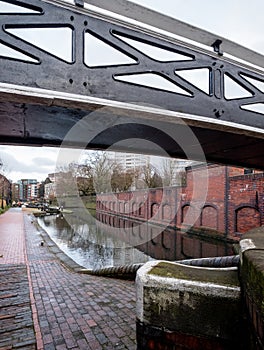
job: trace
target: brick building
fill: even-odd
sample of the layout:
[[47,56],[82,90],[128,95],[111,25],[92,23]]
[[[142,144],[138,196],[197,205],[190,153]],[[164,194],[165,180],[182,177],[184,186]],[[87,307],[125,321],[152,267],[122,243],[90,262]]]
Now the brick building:
[[4,208],[11,203],[11,184],[10,182],[4,175],[0,174],[0,208],[2,209]]
[[215,230],[223,234],[232,236],[242,234],[252,228],[263,225],[264,221],[264,173],[261,172],[245,174],[245,170],[241,168],[213,165],[206,165],[202,164],[186,168],[186,186],[168,187],[144,190],[116,193],[110,193],[97,195],[97,211],[110,213],[140,221],[150,221],[157,224],[176,228],[192,226],[197,228],[203,227]]
[[19,193],[19,197],[18,199],[22,201],[26,201],[37,198],[37,192],[35,196],[35,194],[37,187],[37,183],[38,183],[36,179],[22,179],[17,181],[17,185],[16,183]]

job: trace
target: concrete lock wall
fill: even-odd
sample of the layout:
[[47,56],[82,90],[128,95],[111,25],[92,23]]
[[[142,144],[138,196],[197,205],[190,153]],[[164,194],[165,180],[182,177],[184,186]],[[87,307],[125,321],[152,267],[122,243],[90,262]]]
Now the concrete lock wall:
[[241,298],[241,293],[238,278],[237,268],[205,268],[186,266],[180,264],[162,261],[147,262],[138,272],[136,281],[137,289],[137,349],[164,349],[168,350],[179,349],[205,350],[230,349],[248,349],[246,342],[246,335]]
[[240,242],[240,277],[244,303],[246,308],[247,316],[249,322],[248,326],[251,332],[250,337],[250,349],[259,350],[264,348],[264,226],[252,230],[247,233]]

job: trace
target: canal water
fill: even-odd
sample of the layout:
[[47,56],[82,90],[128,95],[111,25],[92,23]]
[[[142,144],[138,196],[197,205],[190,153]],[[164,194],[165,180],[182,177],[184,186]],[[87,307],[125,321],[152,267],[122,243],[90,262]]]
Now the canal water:
[[229,241],[204,235],[203,236],[187,232],[185,233],[168,228],[163,229],[159,226],[139,223],[115,216],[103,214],[98,214],[96,220],[91,217],[85,220],[68,213],[65,217],[57,215],[46,216],[42,218],[38,218],[38,223],[49,235],[60,248],[64,252],[79,264],[88,269],[94,269],[111,266],[116,266],[135,263],[143,263],[155,259],[169,260],[173,261],[192,258],[211,257],[229,255],[233,255],[233,244]]

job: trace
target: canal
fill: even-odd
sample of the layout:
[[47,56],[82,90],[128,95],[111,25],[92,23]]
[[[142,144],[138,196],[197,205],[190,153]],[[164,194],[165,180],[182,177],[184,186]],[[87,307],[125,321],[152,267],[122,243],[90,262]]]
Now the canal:
[[169,228],[164,228],[149,224],[144,224],[129,220],[116,216],[104,214],[97,214],[96,221],[94,217],[90,216],[84,220],[73,214],[57,215],[50,215],[38,219],[38,223],[48,234],[53,241],[59,246],[61,250],[79,264],[88,269],[92,269],[136,263],[143,263],[155,259],[159,259],[172,261],[184,259],[221,256],[234,254],[232,241],[213,237],[209,235],[197,234],[189,232],[184,232]]

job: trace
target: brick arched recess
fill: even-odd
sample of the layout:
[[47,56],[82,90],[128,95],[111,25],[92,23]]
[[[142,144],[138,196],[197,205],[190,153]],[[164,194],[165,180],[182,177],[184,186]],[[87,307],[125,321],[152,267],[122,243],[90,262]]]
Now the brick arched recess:
[[159,208],[159,204],[157,203],[152,203],[151,206],[151,217],[152,217],[158,212]]
[[129,202],[125,202],[124,205],[124,212],[126,215],[130,215],[130,207]]
[[167,203],[163,205],[162,208],[162,220],[171,221],[172,217],[171,206]]
[[205,205],[202,210],[201,215],[200,224],[201,226],[211,228],[217,230],[218,228],[218,211],[216,206],[210,205]]
[[132,214],[133,216],[137,216],[138,214],[138,203],[134,202],[132,204]]
[[181,211],[181,223],[183,223],[185,217],[187,212],[190,207],[190,204],[186,204],[182,206]]
[[193,225],[193,214],[194,216],[196,211],[195,208],[193,206],[188,203],[187,203],[183,205],[181,209],[181,223],[182,223],[186,220],[186,216],[188,212],[188,216],[191,221],[191,222],[186,221],[185,224],[189,224]]
[[248,205],[242,205],[244,206],[239,206],[235,211],[235,232],[244,233],[250,230],[251,229],[261,226],[261,218],[259,210],[254,206]]
[[141,202],[139,205],[138,211],[138,215],[140,216],[144,216],[144,212],[143,207],[144,204]]

